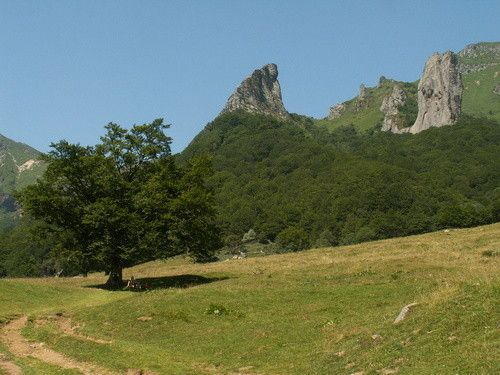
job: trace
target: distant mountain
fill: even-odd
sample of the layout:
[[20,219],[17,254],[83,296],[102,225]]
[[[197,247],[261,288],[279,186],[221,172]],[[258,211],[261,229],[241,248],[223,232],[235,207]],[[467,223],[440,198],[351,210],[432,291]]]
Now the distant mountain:
[[457,54],[450,52],[432,55],[426,63],[421,81],[415,82],[400,82],[382,77],[376,87],[361,86],[357,97],[333,107],[328,117],[320,120],[294,114],[283,115],[283,107],[274,105],[277,95],[262,95],[270,86],[257,69],[231,97],[222,114],[208,124],[179,156],[181,162],[203,153],[212,156],[216,172],[209,182],[215,190],[222,226],[230,244],[252,229],[260,241],[267,243],[293,238],[302,246],[346,244],[374,239],[413,234],[449,227],[471,226],[500,220],[500,122],[500,95],[496,93],[499,80],[500,60],[497,53],[500,43],[481,43],[469,46]]
[[[361,85],[359,95],[351,100],[331,106],[329,116],[317,122],[331,130],[350,123],[360,130],[379,129],[395,132],[416,125],[411,132],[424,130],[431,126],[439,126],[447,122],[456,122],[460,113],[480,117],[492,118],[500,122],[500,42],[470,44],[457,54],[449,52],[431,56],[427,62],[423,74],[424,82],[399,82],[382,76],[377,87],[367,87]],[[421,126],[425,113],[427,125]],[[421,112],[419,124],[415,124],[419,116],[419,108]]]
[[45,169],[45,164],[39,160],[40,152],[29,146],[9,139],[0,134],[0,230],[13,224],[18,216],[18,205],[11,195],[13,191],[34,182],[42,174]]

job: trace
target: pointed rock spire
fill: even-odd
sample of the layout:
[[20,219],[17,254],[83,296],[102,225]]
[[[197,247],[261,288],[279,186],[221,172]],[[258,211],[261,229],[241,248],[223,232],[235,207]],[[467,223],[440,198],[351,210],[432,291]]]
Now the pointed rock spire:
[[454,124],[458,119],[461,109],[461,102],[463,89],[461,77],[458,67],[458,60],[455,54],[451,52],[447,52],[443,54],[437,53],[430,57],[425,66],[424,71],[418,86],[418,114],[415,122],[407,131],[414,134],[432,127],[439,127]]
[[283,105],[280,85],[277,79],[278,75],[278,69],[276,64],[268,64],[259,69],[255,70],[250,76],[246,78],[229,98],[224,108],[221,113],[231,112],[237,110],[274,116],[283,119],[291,117]]

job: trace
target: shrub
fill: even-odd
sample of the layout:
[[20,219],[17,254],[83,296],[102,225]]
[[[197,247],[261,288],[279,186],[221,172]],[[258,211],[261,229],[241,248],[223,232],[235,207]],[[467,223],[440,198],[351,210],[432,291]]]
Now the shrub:
[[309,246],[309,240],[308,235],[305,230],[299,227],[289,227],[279,233],[277,237],[277,241],[280,247],[281,251],[287,252],[291,252],[298,251],[305,249]]

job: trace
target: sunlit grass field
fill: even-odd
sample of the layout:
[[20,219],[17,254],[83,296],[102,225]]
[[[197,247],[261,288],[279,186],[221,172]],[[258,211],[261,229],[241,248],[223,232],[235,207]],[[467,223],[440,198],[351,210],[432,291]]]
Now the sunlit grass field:
[[[0,318],[3,324],[22,314],[29,315],[29,323],[22,333],[28,339],[39,342],[69,357],[99,365],[119,374],[135,368],[153,374],[490,374],[499,373],[500,223],[476,228],[446,231],[335,248],[315,249],[298,253],[232,260],[208,264],[192,264],[184,258],[148,263],[126,270],[125,277],[135,276],[151,288],[143,292],[118,291],[112,292],[94,287],[105,282],[105,276],[96,274],[86,278],[0,280]],[[6,345],[0,343],[0,353],[23,369],[26,374],[77,374],[76,370],[64,370],[31,358],[15,356]],[[49,319],[45,325],[36,322],[56,313],[71,318],[80,336],[68,335]],[[400,324],[392,324],[402,307],[414,302],[418,303]],[[102,339],[103,343],[87,340],[85,336]]]

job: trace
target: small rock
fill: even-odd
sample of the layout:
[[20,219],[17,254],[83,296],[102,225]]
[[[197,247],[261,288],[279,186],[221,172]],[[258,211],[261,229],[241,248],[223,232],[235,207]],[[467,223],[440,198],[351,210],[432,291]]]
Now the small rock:
[[394,321],[393,324],[397,324],[404,320],[406,316],[410,311],[411,308],[418,305],[418,303],[412,303],[403,307],[399,314]]
[[373,340],[381,340],[382,338],[382,336],[378,334],[375,334],[371,336]]
[[154,318],[147,316],[140,316],[142,317],[138,317],[137,320],[140,321],[147,322],[145,321],[150,321]]
[[[500,95],[500,83],[498,83],[497,85],[496,83],[495,89],[493,91],[494,94]],[[496,73],[498,73],[497,71]]]
[[346,352],[344,351],[340,351],[334,354],[338,357],[342,357],[345,356]]

